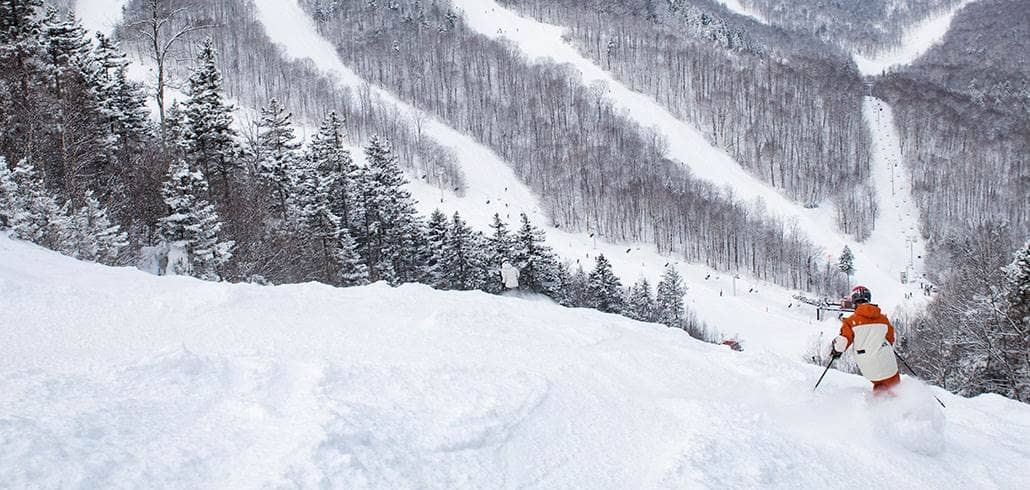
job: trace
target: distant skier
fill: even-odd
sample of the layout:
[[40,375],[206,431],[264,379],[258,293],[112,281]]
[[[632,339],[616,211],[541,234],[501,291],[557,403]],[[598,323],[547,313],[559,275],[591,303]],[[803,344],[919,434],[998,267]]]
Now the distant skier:
[[505,289],[517,289],[519,285],[519,279],[520,273],[518,269],[512,265],[509,261],[505,260],[502,264],[501,269],[501,276]]
[[843,319],[840,334],[832,343],[831,357],[837,358],[847,349],[853,346],[856,361],[863,375],[873,383],[873,390],[875,394],[889,393],[892,388],[900,383],[900,375],[893,347],[895,340],[895,331],[887,317],[883,315],[879,307],[871,303],[871,291],[863,286],[857,286],[851,290],[850,300],[855,306],[855,314]]

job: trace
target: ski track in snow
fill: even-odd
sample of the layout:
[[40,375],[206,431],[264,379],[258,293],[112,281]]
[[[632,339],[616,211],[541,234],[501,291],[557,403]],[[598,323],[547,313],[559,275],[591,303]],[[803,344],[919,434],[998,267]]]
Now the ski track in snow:
[[942,13],[923,20],[904,33],[901,47],[887,49],[874,55],[867,55],[857,52],[853,53],[853,57],[861,73],[866,76],[876,76],[895,68],[910,64],[917,59],[942,40],[950,28],[954,16],[963,8],[976,0],[964,0],[952,8]]
[[[0,487],[261,488],[826,488],[1027,488],[1030,484],[1030,407],[992,394],[965,400],[905,377],[897,399],[871,400],[867,380],[833,371],[814,394],[811,388],[822,369],[766,352],[736,352],[695,341],[680,331],[589,310],[560,308],[547,301],[496,296],[478,292],[436,291],[421,285],[334,288],[313,282],[279,287],[204,282],[184,277],[157,277],[135,270],[80,262],[0,234]],[[939,409],[929,393],[940,396],[949,408]]]
[[768,20],[755,10],[748,7],[741,3],[741,0],[714,0],[717,2],[725,6],[726,8],[735,13],[752,19],[763,24],[768,24]]

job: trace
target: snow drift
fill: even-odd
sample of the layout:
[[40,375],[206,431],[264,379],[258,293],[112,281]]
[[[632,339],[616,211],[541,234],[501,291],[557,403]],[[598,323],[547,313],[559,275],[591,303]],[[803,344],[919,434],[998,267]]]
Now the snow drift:
[[250,488],[272,486],[363,488],[532,488],[865,487],[1030,487],[1030,408],[994,395],[963,399],[932,389],[949,407],[937,408],[928,388],[908,377],[898,399],[872,400],[864,379],[832,371],[816,394],[810,390],[821,369],[764,351],[739,353],[693,340],[679,331],[587,310],[563,308],[541,300],[492,296],[478,292],[442,292],[418,285],[337,289],[314,283],[274,287],[208,283],[182,277],[155,277],[135,270],[82,263],[0,235],[0,487],[47,487]]

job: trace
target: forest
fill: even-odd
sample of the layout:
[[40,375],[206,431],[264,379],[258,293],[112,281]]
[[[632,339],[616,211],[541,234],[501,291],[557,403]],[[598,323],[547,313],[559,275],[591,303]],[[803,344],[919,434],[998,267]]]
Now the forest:
[[585,85],[568,67],[530,62],[510,45],[482,37],[464,26],[462,20],[442,4],[415,2],[393,2],[387,7],[374,3],[305,2],[327,38],[337,43],[339,55],[359,74],[450,124],[472,134],[511,163],[517,174],[540,196],[555,225],[574,230],[587,230],[614,241],[653,242],[661,251],[675,253],[716,268],[743,271],[793,288],[830,290],[840,287],[838,274],[820,259],[823,255],[794,226],[765,215],[760,204],[741,202],[728,192],[692,178],[682,165],[665,157],[663,140],[616,111],[608,100]]
[[629,87],[650,95],[680,118],[700,128],[710,142],[724,149],[751,173],[810,208],[824,203],[846,211],[837,226],[862,241],[874,226],[876,211],[868,197],[869,138],[861,114],[862,82],[844,54],[830,49],[818,53],[797,47],[805,44],[804,36],[788,37],[780,30],[751,22],[719,18],[715,11],[684,2],[662,7],[649,2],[620,2],[624,9],[581,7],[577,1],[506,0],[546,22],[569,26],[569,35],[579,49]]

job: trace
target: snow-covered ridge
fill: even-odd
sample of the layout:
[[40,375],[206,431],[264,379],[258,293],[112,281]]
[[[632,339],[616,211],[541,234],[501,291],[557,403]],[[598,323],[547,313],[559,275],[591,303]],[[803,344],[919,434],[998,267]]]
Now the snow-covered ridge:
[[900,47],[888,49],[875,54],[854,53],[853,57],[861,74],[867,76],[876,76],[897,67],[903,66],[913,62],[942,40],[950,28],[954,16],[963,8],[976,0],[964,0],[951,8],[941,13],[925,19],[909,29],[904,33]]
[[759,487],[1024,488],[1030,485],[1030,407],[992,395],[965,400],[934,389],[949,407],[940,410],[921,384],[906,376],[900,397],[883,403],[869,399],[867,381],[832,371],[815,394],[810,390],[821,369],[764,352],[735,352],[696,341],[676,330],[588,310],[562,308],[547,302],[494,296],[478,292],[440,292],[419,285],[338,289],[314,283],[274,287],[204,282],[184,277],[157,277],[134,270],[83,263],[0,235],[0,487],[97,487],[254,488],[272,486],[359,488],[695,488]]

